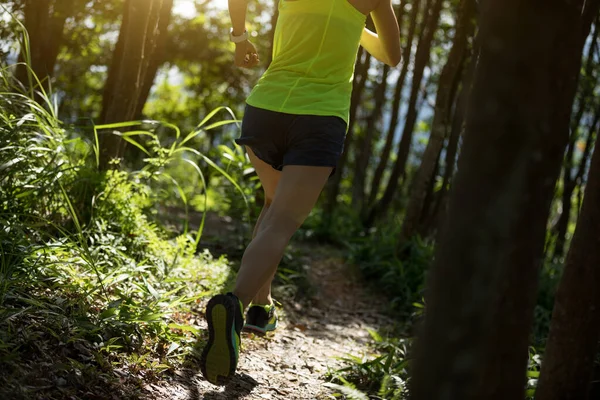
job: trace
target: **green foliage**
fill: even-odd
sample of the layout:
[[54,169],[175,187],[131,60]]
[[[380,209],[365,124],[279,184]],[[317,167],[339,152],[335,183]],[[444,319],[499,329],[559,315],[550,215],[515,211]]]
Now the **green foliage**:
[[212,175],[211,186],[213,190],[212,194],[216,204],[215,210],[236,220],[248,220],[250,210],[249,205],[253,206],[253,212],[257,217],[263,204],[253,204],[254,195],[260,188],[260,182],[251,164],[247,154],[242,147],[232,141],[232,147],[221,145],[215,146],[209,153],[209,157],[219,161],[223,166],[223,170],[237,183],[243,192],[243,197],[236,193],[236,188],[220,174]]
[[[167,167],[176,160],[184,160],[190,172],[203,181],[203,169],[219,171],[239,194],[244,191],[221,166],[197,151],[186,148],[186,143],[203,132],[233,122],[226,121],[209,124],[213,112],[190,134],[181,138],[178,129],[174,142],[164,145],[152,131],[129,131],[120,135],[147,156],[142,170],[127,172],[114,169],[102,174],[96,170],[98,150],[94,141],[87,140],[57,120],[55,108],[48,111],[30,99],[10,91],[9,82],[4,81],[0,98],[0,272],[0,398],[45,396],[44,390],[56,390],[66,396],[76,396],[79,390],[90,390],[102,397],[110,397],[111,388],[118,387],[122,398],[137,398],[138,381],[151,380],[183,363],[200,337],[194,316],[198,302],[229,284],[231,269],[224,257],[215,260],[207,251],[196,252],[203,224],[195,234],[187,229],[181,234],[173,235],[163,229],[154,204],[160,204],[160,192],[153,189],[169,178]],[[170,179],[172,188],[180,194],[180,207],[187,207],[189,201],[176,180]],[[120,382],[113,370],[114,365],[121,365],[127,378]],[[136,125],[130,123],[100,127],[113,129]],[[193,162],[186,154],[196,156],[204,165]]]
[[403,249],[398,250],[398,240],[401,223],[392,223],[381,228],[368,236],[348,244],[352,261],[358,265],[364,277],[375,285],[380,293],[384,293],[390,297],[392,307],[403,315],[407,316],[411,313],[412,304],[419,301],[422,297],[426,272],[433,258],[433,245],[416,236],[408,242]]
[[[373,342],[373,354],[360,357],[350,355],[342,359],[347,366],[329,373],[327,378],[335,383],[329,386],[350,398],[363,399],[369,398],[374,399],[401,400],[408,399],[408,385],[410,361],[408,355],[412,343],[412,339],[383,338],[378,332],[369,330]],[[365,392],[361,394],[357,390]]]
[[534,400],[535,391],[539,377],[541,368],[541,356],[534,347],[529,347],[529,355],[526,376],[527,374],[526,400]]
[[[327,378],[333,381],[326,386],[337,391],[337,395],[343,395],[350,399],[366,399],[403,400],[409,398],[408,385],[410,378],[410,361],[408,357],[413,339],[383,338],[379,333],[369,330],[373,341],[373,354],[360,357],[350,355],[342,359],[346,366],[327,374]],[[527,400],[533,400],[541,368],[541,355],[534,347],[530,347],[528,363],[526,374],[527,378],[526,396]]]

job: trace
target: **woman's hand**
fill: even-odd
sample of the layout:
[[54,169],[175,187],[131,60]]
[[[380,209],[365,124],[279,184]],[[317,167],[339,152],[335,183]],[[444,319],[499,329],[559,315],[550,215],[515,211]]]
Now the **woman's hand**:
[[250,41],[247,40],[236,44],[235,53],[235,65],[239,67],[247,68],[251,68],[256,66],[260,62],[257,51],[255,47]]

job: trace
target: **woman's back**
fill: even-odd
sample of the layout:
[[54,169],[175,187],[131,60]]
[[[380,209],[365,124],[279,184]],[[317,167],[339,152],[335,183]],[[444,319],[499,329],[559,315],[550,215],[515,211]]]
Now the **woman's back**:
[[366,17],[346,0],[280,0],[279,9],[280,14],[276,28],[272,63],[250,95],[247,102],[253,106],[291,114],[332,115],[347,120],[355,61]]

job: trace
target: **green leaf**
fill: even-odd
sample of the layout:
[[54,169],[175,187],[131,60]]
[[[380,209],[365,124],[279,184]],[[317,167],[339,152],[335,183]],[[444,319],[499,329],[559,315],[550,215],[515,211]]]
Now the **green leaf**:
[[383,341],[383,339],[381,335],[377,332],[374,330],[370,328],[367,328],[367,330],[370,335],[373,339],[374,340],[379,343]]

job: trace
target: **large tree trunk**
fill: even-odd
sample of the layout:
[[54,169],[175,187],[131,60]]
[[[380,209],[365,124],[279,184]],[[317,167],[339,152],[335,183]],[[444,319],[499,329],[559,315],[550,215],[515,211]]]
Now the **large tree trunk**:
[[463,0],[460,4],[454,41],[445,65],[440,76],[430,137],[423,155],[421,164],[412,187],[411,193],[399,240],[400,246],[417,232],[423,209],[425,200],[442,148],[447,137],[450,125],[452,105],[454,103],[455,95],[465,55],[468,51],[469,39],[473,36],[475,29],[474,19],[476,8],[475,0]]
[[[28,33],[29,43],[30,68],[42,85],[42,89],[47,90],[49,86],[49,80],[53,75],[63,36],[64,25],[68,17],[74,15],[75,0],[25,0],[24,15],[24,25]],[[37,83],[35,78],[30,81],[29,70],[23,64],[17,67],[16,78],[27,87],[35,90]],[[20,57],[21,62],[27,61],[23,48]]]
[[553,258],[560,259],[564,254],[566,240],[566,236],[572,212],[572,197],[577,185],[574,178],[573,173],[575,148],[579,138],[579,128],[583,115],[588,108],[597,79],[594,75],[594,58],[599,30],[599,26],[597,24],[591,39],[587,57],[586,66],[583,75],[580,80],[580,92],[578,101],[577,110],[574,114],[571,124],[571,139],[566,153],[563,174],[563,191],[561,201],[562,205],[562,209],[556,225],[553,230],[556,238],[554,249]]
[[586,399],[600,334],[600,206],[600,145],[597,141],[589,172],[589,179],[585,192],[581,213],[567,257],[564,272],[557,292],[546,350],[536,396],[536,400],[577,400]]
[[428,64],[430,59],[430,52],[434,36],[438,26],[443,2],[442,0],[434,0],[433,5],[425,8],[426,19],[424,19],[423,30],[416,52],[411,92],[405,123],[401,139],[398,148],[397,158],[394,164],[388,184],[382,197],[371,209],[366,219],[366,225],[371,226],[376,219],[387,211],[394,197],[405,170],[413,135],[414,128],[417,118],[419,108],[417,104],[422,80],[425,68]]
[[368,200],[368,206],[371,207],[375,201],[379,192],[382,179],[388,163],[395,136],[400,114],[400,107],[404,85],[408,71],[413,44],[421,2],[421,0],[415,0],[411,5],[410,23],[402,56],[402,66],[401,71],[395,85],[394,95],[391,112],[392,113],[388,127],[386,141],[380,157],[380,160],[376,169],[374,175],[371,185],[371,189]]
[[[127,0],[124,9],[124,14],[118,41],[116,46],[105,86],[100,121],[104,124],[131,120],[136,117],[144,82],[147,77],[152,58],[156,48],[159,35],[159,15],[164,2],[169,0]],[[122,157],[125,146],[125,142],[119,136],[109,133],[100,136],[100,170],[108,169],[110,159]]]
[[[533,317],[539,267],[542,262],[546,223],[556,181],[568,139],[569,120],[580,66],[583,43],[589,29],[581,15],[585,0],[566,2],[562,0],[503,0],[483,3],[480,22],[481,50],[470,101],[464,140],[449,205],[449,214],[439,235],[434,263],[428,285],[426,317],[423,329],[417,341],[412,383],[413,398],[417,400],[458,399],[515,400],[524,398],[529,334]],[[593,0],[596,11],[600,0]]]
[[377,86],[374,96],[375,97],[374,108],[368,118],[364,132],[358,140],[357,152],[352,189],[352,204],[355,210],[362,210],[365,205],[365,187],[369,162],[372,156],[373,142],[375,139],[376,129],[376,123],[380,120],[386,97],[387,85],[387,80],[390,69],[389,65],[384,65],[381,80]]

